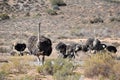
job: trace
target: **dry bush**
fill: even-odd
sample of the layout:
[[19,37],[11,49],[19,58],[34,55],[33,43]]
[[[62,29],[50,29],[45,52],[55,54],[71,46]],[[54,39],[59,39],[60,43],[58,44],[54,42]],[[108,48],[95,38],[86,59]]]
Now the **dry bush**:
[[7,53],[9,50],[8,49],[4,47],[0,47],[0,53]]
[[120,80],[120,62],[117,62],[113,67],[114,74],[110,77],[111,79],[112,80]]
[[57,15],[57,12],[55,10],[49,9],[48,8],[47,13],[50,15]]
[[0,67],[0,71],[4,71],[4,72],[9,74],[10,73],[12,72],[11,68],[12,70],[12,67],[10,63],[5,63],[1,65],[3,66]]
[[[23,57],[17,57],[17,56],[16,57],[13,57],[9,59],[9,63],[5,63],[0,66],[0,70],[1,70],[9,74],[16,74],[17,72],[18,74],[24,74],[27,73],[28,70],[31,69],[31,66],[28,64],[28,60],[31,60],[26,57],[27,59],[24,60],[24,58]],[[28,60],[27,60],[28,59]]]
[[85,62],[85,76],[88,77],[96,77],[101,76],[105,78],[109,78],[110,79],[115,78],[115,80],[116,80],[117,76],[119,73],[116,73],[116,70],[118,70],[120,66],[119,64],[118,66],[116,61],[111,54],[107,53],[100,53],[102,54],[98,53],[98,54],[92,55],[91,58],[87,59],[89,60]]
[[114,3],[120,3],[120,0],[104,0],[106,1]]
[[[31,76],[26,75],[22,77],[21,76],[19,80],[36,80],[35,77],[34,77],[30,75]],[[17,79],[18,79],[18,78],[17,77]]]
[[65,6],[66,6],[65,2],[62,0],[50,0],[50,2],[52,5]]
[[110,20],[111,22],[116,21],[116,22],[120,22],[120,16],[115,16],[117,17],[111,17]]
[[91,21],[90,19],[90,23],[94,24],[95,23],[103,23],[105,21],[100,17],[97,17],[93,18]]
[[10,19],[9,15],[7,14],[0,14],[0,20],[3,20]]

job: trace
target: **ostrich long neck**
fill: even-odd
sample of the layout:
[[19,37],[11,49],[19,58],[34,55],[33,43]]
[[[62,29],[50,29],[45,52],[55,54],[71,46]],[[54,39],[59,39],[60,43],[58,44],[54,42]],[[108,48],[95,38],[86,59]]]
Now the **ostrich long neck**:
[[40,41],[40,27],[41,23],[39,23],[39,28],[38,37],[38,41]]

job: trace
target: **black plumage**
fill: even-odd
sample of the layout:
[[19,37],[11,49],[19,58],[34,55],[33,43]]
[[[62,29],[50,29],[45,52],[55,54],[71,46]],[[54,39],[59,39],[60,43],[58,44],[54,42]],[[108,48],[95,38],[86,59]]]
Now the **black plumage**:
[[66,49],[67,45],[62,42],[59,42],[56,46],[55,48],[58,52],[59,50],[59,57],[61,54],[63,55],[61,56],[66,55]]
[[117,52],[117,48],[114,46],[110,45],[105,48],[110,52],[116,53]]
[[52,51],[52,43],[50,39],[43,36],[41,36],[39,41],[38,44],[39,51],[43,53],[42,55],[50,56],[50,55]]
[[23,52],[26,48],[26,44],[24,43],[18,43],[15,45],[15,49],[21,53],[19,54],[23,56],[22,50]]
[[60,55],[64,58],[68,58],[66,57],[71,58],[75,58],[75,54],[78,55],[77,52],[81,50],[81,46],[80,45],[75,43],[67,45],[65,43],[61,42],[60,42],[55,46],[57,47],[55,47],[58,52],[59,50],[59,55]]

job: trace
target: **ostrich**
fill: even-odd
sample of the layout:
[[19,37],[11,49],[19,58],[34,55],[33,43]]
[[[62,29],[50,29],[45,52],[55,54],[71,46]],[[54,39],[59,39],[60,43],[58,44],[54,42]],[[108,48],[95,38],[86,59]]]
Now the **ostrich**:
[[88,38],[88,40],[87,40],[85,45],[91,50],[93,50],[101,44],[100,40],[99,40],[95,38]]
[[57,47],[55,47],[58,52],[59,50],[59,56],[60,54],[63,58],[67,58],[67,57],[71,58],[75,58],[75,54],[78,55],[77,52],[81,50],[81,46],[78,44],[72,44],[66,45],[65,43],[61,42],[60,42],[55,46]]
[[110,45],[106,47],[107,51],[115,53],[117,52],[117,50],[115,46]]
[[39,63],[40,61],[40,55],[42,55],[42,65],[44,63],[45,57],[46,56],[50,56],[52,52],[52,43],[50,39],[44,36],[40,35],[40,27],[41,23],[39,23],[39,28],[38,39],[37,36],[34,36],[30,37],[28,41],[29,42],[28,45],[29,43],[28,48],[30,52],[30,53],[38,57]]
[[[70,54],[70,56],[68,57],[72,58],[73,57],[74,59],[76,54],[78,56],[77,52],[82,50],[82,45],[77,43],[73,43],[69,45],[68,44],[68,48],[67,51],[68,49],[68,54]],[[69,52],[69,50],[70,50],[70,51]]]
[[71,58],[75,58],[76,51],[75,50],[75,45],[73,44],[74,45],[68,44],[70,45],[67,45],[66,49],[66,53],[67,57],[71,59]]
[[26,48],[26,44],[24,43],[18,43],[14,45],[15,50],[19,51],[21,56],[23,56],[23,52]]
[[81,49],[83,52],[87,52],[89,50],[87,45],[83,45],[82,44]]
[[63,57],[64,58],[66,54],[66,49],[67,45],[62,42],[59,42],[56,46],[55,48],[58,52],[59,53],[59,57]]
[[102,50],[107,46],[105,44],[101,44],[101,41],[95,38],[88,38],[88,40],[86,42],[85,46],[89,48],[88,49],[91,51],[94,50],[95,52],[94,53],[98,51]]

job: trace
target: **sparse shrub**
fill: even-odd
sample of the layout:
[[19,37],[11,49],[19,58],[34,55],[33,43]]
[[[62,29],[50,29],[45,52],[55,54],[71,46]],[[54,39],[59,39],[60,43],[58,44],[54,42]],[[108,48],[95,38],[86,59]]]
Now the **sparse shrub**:
[[12,72],[12,68],[11,64],[7,63],[4,64],[0,67],[3,72],[4,70],[4,72],[9,74],[10,73]]
[[67,80],[79,80],[81,76],[81,74],[80,74],[74,73],[76,74],[69,75],[67,78]]
[[[113,66],[114,74],[110,78],[111,80],[120,80],[120,62],[118,62]],[[112,79],[111,78],[112,78]]]
[[47,13],[50,15],[57,15],[57,12],[55,10],[49,9],[48,8]]
[[21,77],[19,80],[37,80],[32,76],[24,75],[26,76]]
[[14,61],[10,61],[11,63],[2,64],[1,68],[0,66],[1,70],[2,70],[7,73],[10,74],[19,73],[23,73],[23,74],[27,72],[27,69],[30,69],[30,66],[23,61],[18,59],[15,59],[14,57]]
[[37,67],[37,72],[45,74],[49,74],[52,75],[53,73],[53,66],[51,62],[52,61],[45,61],[47,62],[43,65],[39,67]]
[[94,19],[90,20],[90,23],[94,24],[95,23],[103,23],[105,21],[100,17],[95,17]]
[[0,47],[0,53],[7,53],[8,51],[6,48],[2,47]]
[[25,72],[24,68],[24,64],[22,64],[22,62],[17,60],[13,62],[14,72],[17,73],[24,73]]
[[115,21],[120,22],[120,17],[111,17],[110,20],[111,22]]
[[[74,76],[78,76],[78,75],[74,73],[73,74],[73,70],[77,69],[73,66],[72,62],[70,62],[66,60],[60,58],[55,60],[50,60],[45,63],[44,65],[40,66],[37,68],[37,72],[45,74],[48,74],[53,75],[55,80],[70,80],[70,76],[72,76],[73,79]],[[79,79],[75,79],[73,80],[77,80]],[[80,77],[80,74],[79,76]]]
[[25,15],[25,17],[29,17],[30,16],[30,12],[27,12]]
[[68,39],[68,36],[60,35],[59,34],[58,39]]
[[9,52],[9,49],[6,47],[0,47],[0,53],[5,53]]
[[2,71],[0,71],[0,80],[7,80],[7,78],[8,74],[6,72]]
[[10,19],[9,15],[7,14],[0,14],[0,20],[3,20]]
[[61,71],[59,71],[55,73],[53,77],[54,77],[54,80],[79,80],[81,76],[81,74],[73,73],[74,74],[64,75],[63,74]]
[[65,2],[62,0],[50,0],[50,2],[52,5],[65,6],[66,6]]
[[70,80],[69,76],[74,76],[73,73],[74,68],[75,69],[72,63],[65,60],[60,59],[59,61],[59,59],[57,60],[55,65],[60,67],[56,68],[57,69],[53,72],[55,72],[54,75],[53,75],[55,80]]
[[113,56],[108,53],[102,53],[100,54],[101,53],[93,55],[92,54],[91,58],[87,59],[89,60],[85,62],[85,76],[88,77],[97,77],[95,76],[99,77],[97,76],[102,76],[102,77],[111,79],[112,78],[116,78],[112,80],[118,80],[116,79],[118,74],[114,74],[116,73],[116,70],[115,69],[119,70],[118,66],[119,68],[120,66],[119,64],[119,66],[117,65],[116,67],[116,61],[113,57]]
[[120,0],[104,0],[112,3],[120,3]]

